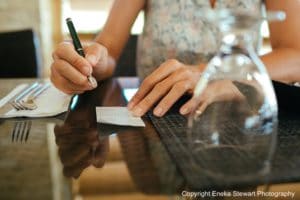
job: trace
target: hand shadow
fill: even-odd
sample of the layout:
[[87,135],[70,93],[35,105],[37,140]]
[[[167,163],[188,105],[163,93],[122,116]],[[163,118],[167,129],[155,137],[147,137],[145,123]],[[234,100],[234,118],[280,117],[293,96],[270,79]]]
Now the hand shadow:
[[54,130],[56,139],[56,144],[58,145],[58,149],[59,156],[63,165],[63,172],[66,177],[78,178],[85,168],[92,165],[98,168],[102,167],[104,165],[107,155],[109,151],[109,141],[108,137],[102,137],[100,138],[96,129],[97,128],[83,128],[73,127],[67,124],[60,126],[56,125]]

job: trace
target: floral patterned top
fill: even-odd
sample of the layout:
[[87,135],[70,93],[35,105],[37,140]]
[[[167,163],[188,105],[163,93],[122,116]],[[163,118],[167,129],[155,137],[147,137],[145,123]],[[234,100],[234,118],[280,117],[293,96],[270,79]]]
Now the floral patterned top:
[[[217,50],[220,40],[218,28],[208,23],[195,14],[201,8],[211,8],[210,0],[148,0],[145,15],[145,23],[143,33],[139,38],[137,53],[137,72],[140,78],[143,79],[158,67],[162,63],[168,59],[174,58],[186,64],[198,64],[202,62],[207,62]],[[261,0],[216,0],[215,8],[224,8],[245,9],[249,12],[261,12]]]

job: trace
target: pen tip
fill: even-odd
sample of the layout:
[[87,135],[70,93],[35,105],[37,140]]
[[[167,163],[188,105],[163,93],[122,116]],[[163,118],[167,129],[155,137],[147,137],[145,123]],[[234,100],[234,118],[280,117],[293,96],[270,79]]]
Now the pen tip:
[[73,20],[69,17],[70,18],[66,18],[67,23],[68,22]]

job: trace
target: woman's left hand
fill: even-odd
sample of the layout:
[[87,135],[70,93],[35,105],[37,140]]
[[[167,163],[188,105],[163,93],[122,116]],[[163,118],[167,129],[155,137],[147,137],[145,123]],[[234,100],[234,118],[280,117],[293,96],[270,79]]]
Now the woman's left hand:
[[[174,59],[170,59],[165,62],[157,69],[147,77],[145,79],[142,83],[138,91],[130,101],[128,105],[129,110],[131,110],[135,116],[141,116],[145,114],[156,102],[160,101],[154,109],[154,115],[159,117],[163,116],[178,99],[187,92],[192,93],[193,90],[205,66],[205,64],[197,66],[186,65]],[[189,101],[181,107],[180,112],[183,115],[187,114],[193,109],[185,105],[189,105]]]

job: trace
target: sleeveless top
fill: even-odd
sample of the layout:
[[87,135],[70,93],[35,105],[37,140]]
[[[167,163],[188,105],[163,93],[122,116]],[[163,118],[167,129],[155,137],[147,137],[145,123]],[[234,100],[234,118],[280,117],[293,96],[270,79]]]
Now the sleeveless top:
[[[148,0],[147,3],[145,13],[145,21],[143,33],[139,36],[137,50],[137,58],[136,62],[138,76],[143,79],[157,68],[162,63],[168,59],[174,58],[185,64],[199,64],[208,61],[216,52],[220,43],[220,34],[217,27],[201,19],[196,13],[202,8],[211,8],[210,0]],[[246,12],[261,12],[261,0],[216,0],[215,7],[212,9],[224,8],[243,9],[248,11]]]

